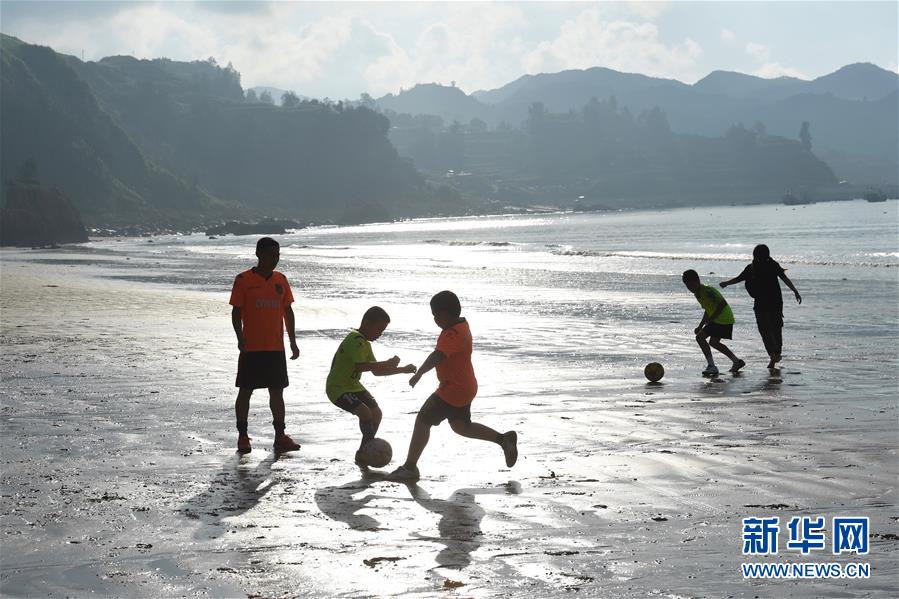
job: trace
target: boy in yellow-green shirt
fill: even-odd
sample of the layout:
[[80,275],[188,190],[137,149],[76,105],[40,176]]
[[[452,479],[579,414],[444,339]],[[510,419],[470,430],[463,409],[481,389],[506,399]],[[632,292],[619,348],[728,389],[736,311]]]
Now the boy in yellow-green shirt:
[[[350,331],[341,343],[334,355],[326,384],[326,393],[331,402],[340,408],[357,416],[362,437],[360,447],[375,437],[382,418],[382,412],[374,398],[360,382],[362,372],[370,372],[376,376],[384,376],[404,373],[411,374],[416,372],[416,367],[411,363],[399,368],[400,357],[396,356],[381,362],[376,360],[370,344],[380,337],[390,322],[389,314],[380,307],[374,306],[366,311],[358,328]],[[363,465],[357,450],[355,463]]]
[[719,372],[712,355],[711,348],[715,348],[733,361],[730,372],[735,373],[745,366],[745,362],[737,357],[728,347],[721,342],[721,338],[732,339],[732,332],[735,321],[733,312],[721,293],[712,286],[702,285],[698,273],[694,270],[686,270],[682,276],[682,280],[685,285],[695,296],[704,310],[702,319],[698,327],[694,331],[697,342],[707,360],[707,368],[701,373],[705,376],[717,376]]

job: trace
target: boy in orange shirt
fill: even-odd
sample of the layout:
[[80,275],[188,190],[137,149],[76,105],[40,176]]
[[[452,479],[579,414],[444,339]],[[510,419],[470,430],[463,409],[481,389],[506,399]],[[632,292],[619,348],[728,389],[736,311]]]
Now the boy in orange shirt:
[[235,406],[238,433],[238,453],[248,453],[252,450],[247,432],[250,397],[255,389],[267,388],[275,433],[274,448],[278,453],[301,449],[285,432],[285,409],[282,390],[289,385],[283,336],[286,323],[293,361],[299,357],[299,350],[295,338],[295,318],[291,305],[294,300],[286,276],[274,270],[280,257],[279,245],[273,238],[263,237],[256,243],[257,266],[237,275],[231,292],[232,322],[240,351],[236,384],[239,390]]
[[436,348],[421,365],[409,383],[414,388],[423,374],[436,367],[439,387],[424,403],[417,416],[405,463],[389,475],[390,480],[414,482],[420,478],[417,462],[429,440],[431,427],[436,426],[446,419],[453,431],[462,436],[497,443],[503,450],[507,467],[512,467],[517,461],[517,434],[514,430],[502,434],[484,425],[471,421],[470,406],[477,392],[478,388],[471,361],[472,339],[468,322],[461,316],[461,306],[458,298],[452,291],[442,291],[432,297],[430,304],[435,323],[442,329]]

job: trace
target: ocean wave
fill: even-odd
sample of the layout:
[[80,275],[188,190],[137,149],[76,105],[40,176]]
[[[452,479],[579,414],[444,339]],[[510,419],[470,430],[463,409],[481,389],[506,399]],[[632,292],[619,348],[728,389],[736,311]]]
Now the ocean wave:
[[[681,261],[693,260],[700,261],[750,262],[751,260],[745,256],[714,254],[686,254],[658,252],[582,250],[574,249],[569,246],[551,246],[546,247],[555,247],[551,253],[555,255],[566,256],[609,258],[630,258]],[[899,262],[881,262],[863,261],[791,258],[783,258],[779,260],[785,264],[798,264],[816,266],[853,266],[883,268],[899,267]],[[872,258],[878,254],[868,254]],[[884,253],[884,257],[893,257]]]
[[504,241],[447,241],[436,239],[429,239],[421,242],[425,244],[457,246],[473,246],[500,247],[508,247],[518,245],[516,243]]

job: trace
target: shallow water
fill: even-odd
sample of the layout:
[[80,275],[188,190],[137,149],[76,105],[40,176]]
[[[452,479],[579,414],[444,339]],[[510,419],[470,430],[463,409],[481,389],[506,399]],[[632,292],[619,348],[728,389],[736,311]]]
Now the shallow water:
[[[698,305],[680,282],[680,272],[692,267],[711,285],[740,273],[756,243],[766,243],[803,295],[803,305],[797,305],[785,285],[785,367],[800,365],[825,393],[855,385],[893,388],[899,337],[899,208],[894,200],[881,205],[859,201],[790,207],[778,205],[682,209],[666,211],[436,219],[352,227],[318,227],[281,236],[281,269],[293,285],[301,335],[339,339],[369,305],[382,305],[394,318],[382,342],[396,351],[426,352],[437,335],[426,304],[434,292],[449,288],[459,294],[482,360],[524,361],[528,375],[553,379],[559,388],[574,392],[603,378],[629,377],[648,361],[660,361],[672,372],[694,373],[705,365],[690,333],[701,316]],[[183,288],[228,293],[234,275],[253,264],[254,237],[222,237],[213,240],[198,234],[147,239],[99,240],[67,253],[70,261],[84,260],[99,265],[106,276]],[[738,319],[731,348],[757,370],[767,362],[755,325],[751,299],[739,284],[724,291]],[[482,394],[528,393],[529,378],[511,367],[505,373],[489,367],[479,369]],[[535,381],[532,392],[542,394],[543,387]]]

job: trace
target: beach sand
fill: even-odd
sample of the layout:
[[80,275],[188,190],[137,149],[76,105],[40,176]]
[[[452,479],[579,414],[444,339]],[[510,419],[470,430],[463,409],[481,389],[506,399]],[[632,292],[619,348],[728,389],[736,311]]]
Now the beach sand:
[[[301,359],[289,364],[291,385],[286,391],[288,432],[304,447],[297,453],[274,455],[266,397],[257,391],[251,405],[252,454],[236,456],[233,409],[236,354],[225,293],[182,290],[98,278],[90,266],[20,260],[3,262],[0,297],[2,477],[0,590],[4,596],[255,597],[402,596],[517,597],[895,597],[899,586],[899,509],[897,505],[897,406],[895,373],[857,378],[836,389],[824,375],[827,363],[788,366],[773,374],[757,366],[740,376],[711,381],[674,367],[657,386],[642,378],[642,360],[612,376],[583,364],[585,385],[578,393],[554,387],[553,373],[535,367],[531,378],[544,386],[518,402],[513,388],[483,388],[472,409],[476,419],[501,430],[517,429],[521,456],[515,468],[506,469],[498,446],[458,438],[445,425],[435,430],[420,465],[424,477],[416,486],[388,482],[378,473],[363,474],[351,461],[359,434],[354,421],[326,402],[322,380],[307,374],[327,371],[336,342],[303,325],[329,308],[307,301],[297,309]],[[802,555],[783,551],[776,561],[869,562],[872,576],[867,580],[748,581],[740,573],[742,554],[741,518],[777,515],[785,523],[792,516],[867,516],[872,520],[869,556]],[[394,445],[394,467],[402,461],[416,411],[435,383],[431,374],[412,392],[399,377],[370,382],[386,413],[380,434]],[[475,367],[514,373],[515,359],[486,353]],[[847,401],[847,395],[863,395],[870,390],[865,402]]]

